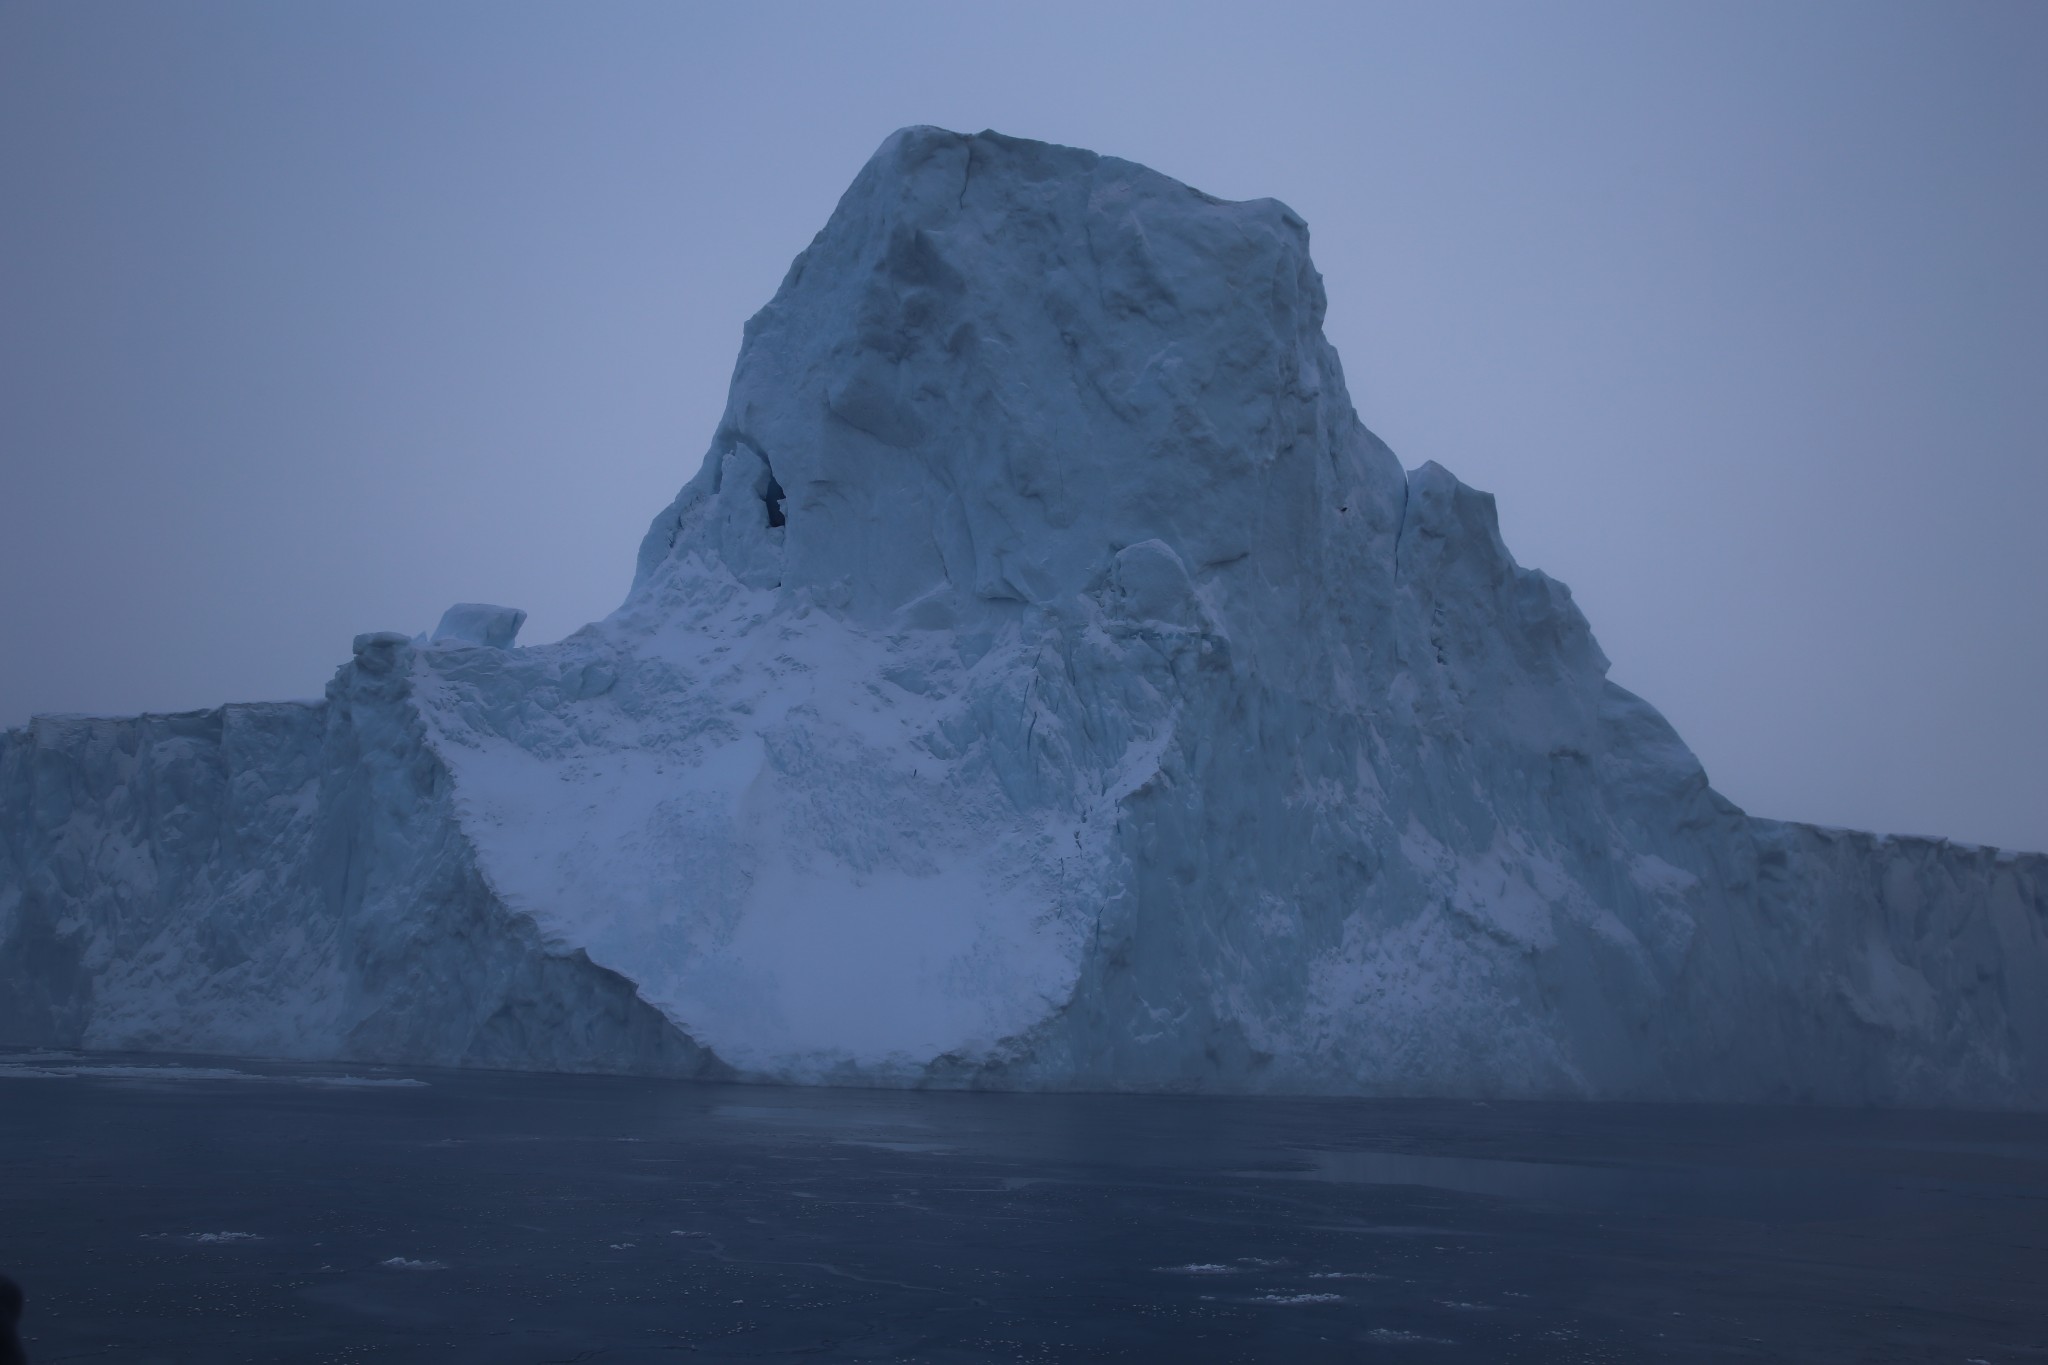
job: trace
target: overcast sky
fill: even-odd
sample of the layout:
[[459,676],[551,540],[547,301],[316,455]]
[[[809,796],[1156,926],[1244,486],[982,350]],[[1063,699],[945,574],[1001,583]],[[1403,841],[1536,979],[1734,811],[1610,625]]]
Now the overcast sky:
[[46,711],[132,712],[317,694],[359,630],[427,628],[456,599],[526,607],[528,644],[559,637],[621,601],[644,525],[695,469],[715,424],[741,330],[883,136],[909,122],[1040,137],[1137,159],[1223,197],[1278,196],[1307,217],[1330,297],[1329,327],[1363,416],[1411,467],[1431,458],[1497,495],[1510,548],[1572,586],[1623,683],[1665,710],[1726,794],[1753,813],[2048,849],[2048,4],[1999,4],[1005,5],[67,4],[0,2],[0,726]]

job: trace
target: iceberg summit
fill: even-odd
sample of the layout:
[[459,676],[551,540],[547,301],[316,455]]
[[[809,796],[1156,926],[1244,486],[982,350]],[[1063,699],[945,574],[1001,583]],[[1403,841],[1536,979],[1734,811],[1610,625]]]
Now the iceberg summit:
[[1358,420],[1321,324],[1326,303],[1303,221],[1278,201],[1223,202],[1133,163],[1036,141],[911,127],[888,138],[745,334],[726,410],[700,471],[652,522],[624,605],[557,644],[518,648],[519,611],[462,603],[428,635],[363,634],[321,699],[122,719],[42,716],[0,738],[0,1043],[880,1085],[2048,1106],[2048,857],[1752,819],[1712,790],[1698,760],[1652,707],[1619,687],[1568,589],[1507,553],[1490,499],[1432,463],[1410,472]]

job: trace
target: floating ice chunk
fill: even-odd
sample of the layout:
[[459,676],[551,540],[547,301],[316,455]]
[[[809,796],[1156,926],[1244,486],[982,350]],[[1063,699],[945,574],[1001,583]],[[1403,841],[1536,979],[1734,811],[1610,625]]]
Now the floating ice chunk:
[[413,1078],[310,1075],[271,1075],[214,1067],[197,1067],[174,1064],[152,1065],[101,1064],[88,1062],[76,1065],[33,1067],[0,1062],[0,1079],[62,1079],[81,1078],[120,1081],[160,1082],[181,1081],[242,1082],[346,1088],[425,1088],[429,1083]]
[[[1228,203],[1117,158],[999,136],[910,128],[888,139],[748,329],[705,464],[650,527],[622,608],[556,644],[517,649],[518,610],[458,603],[428,636],[365,633],[322,699],[123,720],[47,716],[0,735],[0,1041],[213,1053],[860,1084],[1685,1099],[2048,1106],[2048,859],[1755,820],[1729,804],[1657,711],[1617,686],[1570,592],[1508,553],[1492,499],[1430,463],[1408,473],[1352,411],[1302,220],[1275,200]],[[10,1078],[64,1069],[21,1057]]]
[[393,1256],[378,1263],[387,1268],[412,1271],[431,1271],[446,1270],[446,1263],[436,1260],[424,1260]]

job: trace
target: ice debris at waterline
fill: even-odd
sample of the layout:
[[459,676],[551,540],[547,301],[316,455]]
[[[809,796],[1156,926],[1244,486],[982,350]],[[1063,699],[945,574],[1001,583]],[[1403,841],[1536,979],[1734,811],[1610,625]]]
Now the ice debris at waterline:
[[120,720],[42,717],[0,742],[0,1039],[42,1045],[891,1084],[2048,1105],[2048,858],[1750,819],[1713,791],[1694,757],[1653,708],[1605,679],[1606,662],[1564,585],[1513,563],[1488,498],[1431,463],[1408,473],[1356,417],[1321,325],[1325,300],[1301,220],[1277,201],[1222,202],[1127,161],[1001,136],[912,128],[889,138],[746,332],[726,412],[702,468],[650,528],[625,605],[556,645],[514,648],[519,612],[464,604],[430,635],[364,634],[322,700]]

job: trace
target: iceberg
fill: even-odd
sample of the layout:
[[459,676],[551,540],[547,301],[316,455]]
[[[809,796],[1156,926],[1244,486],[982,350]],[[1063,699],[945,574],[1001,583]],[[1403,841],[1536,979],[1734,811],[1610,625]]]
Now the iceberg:
[[1619,687],[1568,588],[1509,555],[1490,499],[1432,463],[1408,472],[1356,416],[1321,324],[1326,302],[1302,220],[1278,201],[1224,202],[1122,159],[994,134],[908,128],[887,139],[745,334],[726,409],[700,470],[650,526],[623,606],[556,644],[516,646],[521,612],[461,603],[429,634],[365,633],[320,700],[112,720],[45,716],[0,738],[0,1042],[35,1045],[884,1085],[2048,1106],[2048,857],[1752,819],[1713,790],[1700,764],[1654,708]]

